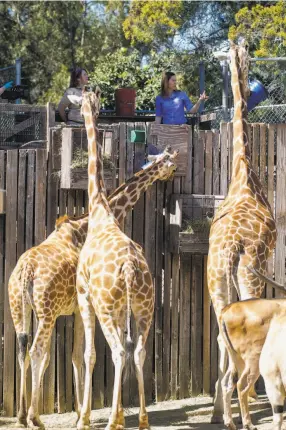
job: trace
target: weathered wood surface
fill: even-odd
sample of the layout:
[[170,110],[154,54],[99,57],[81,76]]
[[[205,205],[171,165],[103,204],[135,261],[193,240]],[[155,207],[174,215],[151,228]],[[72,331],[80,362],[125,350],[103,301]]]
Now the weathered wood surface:
[[155,138],[153,142],[158,148],[160,152],[164,150],[166,146],[171,145],[174,150],[179,150],[179,155],[176,161],[177,166],[176,176],[185,176],[187,171],[188,159],[189,133],[189,130],[193,128],[187,125],[173,126],[156,124],[152,122],[150,129],[150,136]]
[[[230,162],[232,127],[228,124],[222,126],[222,134],[206,130],[188,136],[193,158],[188,154],[188,160],[192,160],[191,174],[178,176],[170,183],[153,185],[126,219],[124,225],[125,233],[142,245],[153,277],[156,294],[156,308],[146,347],[147,353],[144,370],[147,403],[172,397],[177,398],[203,393],[213,393],[217,374],[218,355],[216,318],[208,294],[206,274],[208,237],[195,245],[185,233],[180,232],[184,215],[206,217],[210,207],[215,209],[227,191],[231,166]],[[0,401],[7,416],[14,414],[18,405],[19,371],[16,354],[14,330],[10,315],[7,291],[7,282],[17,260],[26,249],[38,243],[53,230],[57,216],[64,213],[77,216],[87,209],[88,200],[86,190],[60,190],[60,178],[52,173],[60,167],[59,129],[51,129],[48,134],[49,148],[48,157],[44,150],[0,151],[0,186],[7,191],[7,201],[6,214],[0,215],[0,331],[5,341],[0,346]],[[270,258],[268,265],[269,274],[284,283],[286,220],[285,192],[286,138],[285,125],[261,125],[254,127],[250,126],[250,143],[254,150],[254,163],[267,193],[272,208],[276,210],[278,237],[275,260]],[[50,364],[45,374],[40,411],[47,413],[54,412],[56,403],[58,412],[69,411],[74,408],[72,359],[73,329],[73,316],[58,319],[52,340]],[[139,124],[122,123],[118,127],[114,163],[116,167],[116,186],[132,176],[145,160],[146,145],[130,143],[131,129],[143,127]],[[113,366],[109,348],[98,324],[95,337],[97,356],[93,377],[92,407],[97,408],[110,405],[113,386]],[[125,406],[138,403],[137,384],[136,379],[129,381],[123,390],[123,401]],[[28,402],[32,383],[28,374]],[[266,289],[266,297],[272,297],[272,289]],[[203,253],[195,246],[205,246]]]

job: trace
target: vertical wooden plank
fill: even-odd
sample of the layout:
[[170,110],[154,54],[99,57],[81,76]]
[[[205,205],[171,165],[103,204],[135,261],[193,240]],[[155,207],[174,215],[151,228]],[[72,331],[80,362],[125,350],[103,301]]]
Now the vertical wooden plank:
[[[47,163],[48,163],[47,172],[47,235],[51,233],[54,229],[57,216],[58,204],[58,198],[59,180],[56,176],[52,174],[53,170],[52,169],[53,162],[51,154],[49,152]],[[55,329],[51,338],[50,361],[48,368],[45,373],[43,384],[43,393],[44,397],[43,406],[44,413],[48,414],[54,412],[55,399],[55,372],[56,356],[55,358],[56,350],[56,344]]]
[[[65,400],[66,412],[71,412],[73,409],[73,376],[72,361],[73,339],[73,322],[74,318],[72,314],[71,316],[65,316],[65,368]],[[69,190],[67,198],[67,215],[73,216],[74,212],[75,200],[75,194],[74,190]]]
[[18,150],[9,150],[7,153],[7,161],[6,192],[9,197],[6,201],[6,226],[5,237],[10,239],[5,241],[5,281],[4,304],[4,351],[3,384],[3,391],[5,394],[3,401],[3,408],[6,416],[13,416],[14,412],[14,380],[15,376],[14,371],[14,367],[11,363],[11,356],[14,362],[15,353],[15,334],[9,306],[8,287],[8,282],[10,275],[16,264],[16,228],[17,206],[17,191],[18,157]]
[[210,352],[210,310],[211,302],[209,293],[208,289],[207,276],[207,256],[204,256],[204,267],[203,290],[203,395],[210,395],[210,375],[211,371]]
[[[25,213],[26,191],[26,150],[19,150],[18,187],[18,194],[17,217],[17,261],[25,249]],[[16,358],[16,410],[19,411],[20,380],[20,369],[19,364]],[[27,387],[30,395],[31,383],[30,376],[31,376],[29,371],[26,379],[30,379],[27,382]],[[18,356],[18,343],[16,340],[16,356]]]
[[228,185],[228,178],[227,169],[228,165],[227,160],[228,162],[227,155],[228,138],[227,129],[227,123],[222,122],[221,124],[220,133],[220,155],[221,159],[220,166],[221,166],[220,171],[220,190],[221,194],[226,196],[227,195]]
[[215,385],[218,378],[218,349],[217,338],[219,333],[217,320],[214,309],[213,310],[213,305],[211,305],[211,332],[210,353],[211,369],[210,388],[211,394],[212,396],[215,392]]
[[[178,305],[179,301],[180,281],[180,274],[179,270],[180,266],[179,254],[174,252],[172,262],[172,290],[171,299],[172,303],[171,314],[172,327],[171,334],[171,364],[170,368],[171,374],[171,396],[173,399],[177,399],[178,376],[178,369],[179,353],[178,349],[179,345],[179,318]],[[181,189],[180,184],[180,178],[175,178],[173,182],[173,187],[174,193],[180,193]]]
[[259,159],[260,139],[260,133],[259,124],[253,124],[253,129],[252,127],[253,134],[252,153],[252,163],[254,170],[259,177]]
[[259,169],[260,179],[264,193],[267,195],[267,184],[266,157],[266,138],[267,128],[266,124],[260,124],[260,164]]
[[[131,139],[131,131],[134,127],[134,124],[128,122],[127,126],[126,141],[125,146],[126,144],[126,151],[124,155],[124,182],[133,176],[134,168],[134,146],[131,142],[130,137]],[[124,223],[124,231],[127,236],[132,237],[132,233],[133,219],[132,212],[129,212],[126,216]]]
[[119,174],[118,172],[119,180],[119,185],[120,185],[125,182],[125,170],[126,150],[126,144],[127,140],[126,131],[126,124],[124,123],[120,123],[119,126]]
[[205,194],[210,195],[212,194],[213,171],[212,170],[213,166],[213,162],[212,158],[213,154],[213,148],[212,143],[213,133],[210,131],[206,131],[208,132],[205,132],[206,137],[205,150]]
[[170,218],[170,214],[168,210],[169,206],[169,200],[171,196],[172,190],[172,183],[168,182],[166,185],[165,202],[165,213],[164,244],[164,278],[163,301],[164,306],[163,309],[163,394],[165,399],[169,398],[170,388],[170,323],[171,325],[170,316],[171,312],[170,305],[171,276],[171,255],[167,247],[166,233],[169,229]]
[[220,161],[219,163],[220,157],[220,134],[217,130],[212,132],[213,142],[213,157],[212,155],[213,163],[213,185],[212,187],[214,196],[215,195],[219,195],[220,191]]
[[233,155],[233,123],[231,122],[229,123],[227,123],[227,129],[228,147],[228,184],[230,183],[232,174]]
[[[137,202],[133,210],[133,240],[141,246],[144,247],[144,201],[145,199],[143,194]],[[134,173],[140,171],[145,162],[145,143],[135,143],[134,150]],[[144,130],[146,132],[144,123],[135,123],[135,128],[139,130]]]
[[[35,149],[31,149],[27,151],[27,168],[26,175],[27,173],[26,194],[26,203],[25,226],[25,248],[30,249],[34,244],[34,197],[35,175]],[[34,316],[32,316],[32,323],[30,329],[29,339],[32,343],[36,330],[36,322]],[[28,372],[27,389],[31,388],[31,384],[32,382],[30,372],[30,368]],[[39,410],[42,414],[42,402],[41,400],[42,390],[40,394],[39,405]],[[30,396],[30,389],[29,394]]]
[[[35,213],[34,218],[34,245],[38,245],[45,239],[46,227],[46,149],[36,149],[35,152],[35,198],[34,209]],[[42,412],[43,408],[43,389],[41,386],[41,394],[39,400],[39,411]]]
[[181,254],[180,267],[180,328],[179,351],[179,398],[184,398],[189,397],[189,380],[190,372],[189,374],[190,348],[190,301],[191,259],[188,254]]
[[202,312],[202,291],[203,277],[202,279],[203,270],[202,263],[203,261],[201,256],[196,255],[192,257],[192,286],[191,291],[192,291],[191,314],[191,392],[193,396],[201,394],[203,382],[202,350],[203,321]]
[[[64,362],[65,354],[65,317],[63,316],[58,317],[55,325],[56,335],[56,373],[57,395],[57,413],[65,413],[65,360]],[[59,215],[61,216],[66,213],[66,190],[61,189],[59,193]]]
[[36,170],[35,196],[35,245],[39,244],[45,239],[46,225],[46,167],[46,150],[42,149],[36,149]]
[[[121,161],[122,166],[124,166],[124,174],[122,177],[124,183],[126,181],[133,176],[134,164],[134,144],[131,143],[131,132],[134,128],[134,123],[127,123],[127,127],[125,137],[125,145],[124,160]],[[133,215],[131,210],[126,216],[124,223],[124,231],[127,236],[131,238],[132,237],[133,221]],[[130,401],[131,397],[130,396],[131,382],[129,379],[125,384],[123,391],[123,399],[124,405],[130,405]]]
[[[272,124],[273,125],[268,125],[268,140],[267,163],[267,194],[268,200],[272,209],[274,215],[274,153],[275,137],[276,125]],[[273,253],[269,258],[267,264],[267,270],[268,276],[272,277],[274,272],[274,258]],[[266,298],[273,298],[273,287],[266,285]]]
[[163,241],[163,198],[164,184],[161,182],[157,182],[157,193],[156,234],[156,264],[155,287],[155,386],[156,400],[160,401],[164,400],[163,396],[162,377],[162,361],[163,363],[162,355],[163,351],[162,346],[162,331],[163,327],[162,312],[163,314],[162,305],[162,263]]
[[193,189],[193,193],[203,194],[204,190],[204,151],[205,137],[204,132],[199,132],[197,136],[197,134],[195,134],[196,138],[194,138],[194,168]]
[[[286,247],[285,248],[286,240],[286,198],[285,200],[286,192],[286,168],[285,170],[286,162],[286,124],[279,124],[277,127],[277,154],[280,156],[277,156],[277,176],[276,199],[276,215],[277,237],[276,249],[275,270],[275,278],[277,282],[284,284],[285,282],[285,269]],[[277,291],[275,295],[277,297],[284,297],[283,293]]]
[[[4,267],[5,257],[5,216],[0,215],[0,335],[2,339],[4,335],[4,304],[5,294],[4,275],[5,265]],[[5,189],[5,151],[1,150],[0,153],[0,189]],[[0,405],[4,404],[3,403],[3,352],[4,354],[3,346],[3,342],[0,342]]]
[[35,184],[35,149],[31,149],[27,151],[28,155],[27,176],[27,189],[26,194],[27,192],[26,203],[26,249],[31,248],[34,244],[34,206],[35,192],[34,188]]
[[94,409],[99,409],[104,407],[105,383],[104,379],[105,377],[105,347],[109,347],[106,344],[105,338],[99,323],[97,319],[96,322],[95,342],[96,354],[96,363],[93,374],[93,386],[92,404]]
[[[146,190],[145,220],[145,254],[152,277],[153,282],[155,287],[155,260],[156,238],[155,231],[156,233],[156,183]],[[146,344],[146,353],[147,351],[144,367],[145,395],[147,403],[153,403],[154,381],[154,316],[150,329]]]
[[192,191],[193,182],[192,178],[193,174],[193,161],[192,157],[193,151],[193,134],[194,130],[193,126],[188,126],[188,136],[187,157],[187,161],[186,174],[184,184],[184,193],[191,193]]

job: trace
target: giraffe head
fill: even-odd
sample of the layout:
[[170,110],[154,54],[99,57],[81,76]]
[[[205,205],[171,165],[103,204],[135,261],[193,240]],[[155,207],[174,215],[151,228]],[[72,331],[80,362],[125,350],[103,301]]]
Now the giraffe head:
[[93,120],[96,120],[99,115],[100,109],[100,101],[101,91],[99,87],[96,87],[95,91],[93,92],[87,92],[84,87],[82,92],[83,96],[82,101],[81,114],[86,118],[85,114],[89,114],[91,108],[91,112]]
[[[235,64],[237,69],[240,86],[241,95],[244,101],[247,102],[247,98],[249,97],[250,93],[249,83],[248,78],[249,62],[248,45],[246,41],[242,40],[239,45],[237,45],[230,41],[230,55],[231,61]],[[233,78],[233,73],[232,76]]]
[[240,78],[242,82],[243,92],[243,94],[246,100],[249,97],[250,93],[249,83],[248,78],[249,62],[248,45],[246,41],[243,41],[238,47],[238,53],[240,72],[241,70]]
[[172,153],[171,150],[171,146],[167,146],[161,154],[155,155],[149,155],[148,158],[149,162],[145,169],[146,175],[150,171],[154,169],[154,166],[158,166],[158,179],[162,181],[166,181],[172,179],[177,168],[177,167],[173,160],[178,156],[179,151],[177,150]]

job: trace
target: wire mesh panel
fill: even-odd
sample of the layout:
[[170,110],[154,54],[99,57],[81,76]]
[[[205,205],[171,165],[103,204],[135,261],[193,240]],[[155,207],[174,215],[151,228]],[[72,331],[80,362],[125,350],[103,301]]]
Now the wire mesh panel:
[[8,104],[0,104],[0,148],[16,148],[20,147],[24,144],[33,141],[41,141],[46,140],[47,130],[47,118],[46,107],[23,105]]
[[14,66],[8,66],[10,67],[0,68],[0,87],[4,85],[6,83],[10,81],[14,81],[15,83],[16,75],[16,67]]
[[[286,119],[286,59],[274,59],[270,58],[263,61],[250,61],[249,79],[253,80],[257,80],[265,87],[269,97],[260,103],[249,112],[247,120],[251,123],[285,123]],[[206,109],[205,113],[213,113],[215,114],[209,125],[209,128],[219,129],[220,121],[231,121],[233,114],[233,96],[231,86],[231,81],[230,70],[226,76],[227,84],[223,95],[223,79],[221,79],[221,93],[217,92],[209,94],[210,98],[206,105]],[[222,99],[224,95],[226,102],[225,109],[222,105]],[[205,86],[208,87],[208,81]]]

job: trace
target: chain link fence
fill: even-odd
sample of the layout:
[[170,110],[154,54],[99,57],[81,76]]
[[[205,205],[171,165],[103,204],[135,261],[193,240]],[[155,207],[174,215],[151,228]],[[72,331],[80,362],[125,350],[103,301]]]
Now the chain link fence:
[[[286,58],[274,59],[270,58],[263,61],[251,61],[249,73],[249,78],[260,81],[268,92],[268,98],[259,104],[252,110],[248,113],[248,121],[251,123],[286,123]],[[206,105],[205,114],[212,114],[215,118],[210,120],[211,128],[219,128],[221,121],[231,121],[233,112],[233,97],[232,93],[230,72],[228,71],[226,78],[227,82],[223,85],[223,74],[219,84],[221,88],[221,93],[217,92],[214,95],[210,94],[210,99]],[[224,106],[222,101],[225,96]]]

